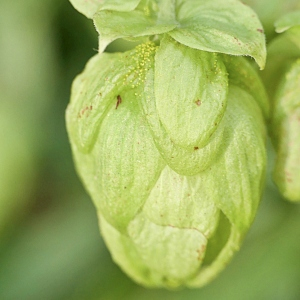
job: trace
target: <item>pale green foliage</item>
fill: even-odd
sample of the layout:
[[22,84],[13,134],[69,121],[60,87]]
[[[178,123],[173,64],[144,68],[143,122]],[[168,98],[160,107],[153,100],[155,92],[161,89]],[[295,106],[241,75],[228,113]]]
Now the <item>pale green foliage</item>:
[[292,201],[300,201],[300,134],[299,136],[300,128],[300,58],[287,73],[282,81],[277,93],[275,100],[273,119],[273,128],[272,128],[274,140],[277,152],[277,156],[274,174],[274,178],[282,194],[288,199]]
[[289,13],[283,16],[278,20],[275,23],[276,32],[280,33],[285,31],[291,28],[292,27],[300,25],[300,10]]
[[[125,38],[130,39],[151,36],[168,32],[176,27],[175,15],[170,17],[169,11],[170,9],[164,1],[158,1],[160,0],[152,1],[142,0],[138,7],[134,10],[129,12],[124,12],[108,10],[99,11],[94,17],[94,24],[100,35],[99,42],[99,52],[103,52],[108,44],[119,38]],[[165,18],[165,10],[167,13],[167,17]],[[163,12],[160,8],[164,8]]]
[[251,9],[240,2],[235,0],[225,1],[221,0],[211,1],[207,0],[203,1],[193,0],[188,1],[183,0],[176,2],[179,8],[177,14],[177,19],[180,25],[169,34],[178,41],[190,47],[211,52],[219,52],[234,55],[248,55],[254,57],[261,69],[265,68],[264,67],[266,51],[262,25],[256,15]]
[[300,1],[298,0],[242,0],[243,3],[250,6],[257,14],[262,23],[268,42],[270,42],[272,38],[276,35],[274,28],[274,22],[284,15],[290,12],[295,11],[300,9]]
[[272,120],[270,131],[277,156],[274,171],[274,179],[282,195],[287,199],[294,201],[300,201],[300,142],[299,138],[300,122],[299,112],[300,102],[300,41],[300,26],[299,10],[281,17],[275,24],[278,32],[284,32],[271,43],[268,50],[268,60],[267,67],[264,73],[264,80],[268,90],[273,107],[271,119]]
[[136,7],[141,0],[125,0],[127,1],[121,0],[69,0],[76,9],[87,17],[92,19],[96,12],[100,10],[106,10],[106,9],[110,10],[110,9],[118,11],[130,11],[136,8]]
[[129,39],[146,36],[167,33],[176,40],[181,43],[192,48],[213,52],[219,52],[234,55],[245,55],[252,56],[256,61],[262,70],[264,66],[266,53],[265,42],[262,26],[259,20],[253,11],[248,7],[236,0],[225,1],[221,0],[210,1],[206,0],[198,1],[199,0],[178,1],[170,0],[166,1],[158,0],[152,1],[142,0],[137,8],[129,13],[112,10],[103,10],[98,12],[94,17],[94,23],[100,35],[99,50],[101,53],[110,42],[118,38],[125,38]]

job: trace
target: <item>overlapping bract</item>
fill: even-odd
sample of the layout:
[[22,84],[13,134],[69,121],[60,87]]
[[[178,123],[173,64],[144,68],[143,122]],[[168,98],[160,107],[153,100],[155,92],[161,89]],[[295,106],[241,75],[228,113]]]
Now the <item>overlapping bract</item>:
[[133,279],[146,286],[177,287],[183,285],[197,287],[206,284],[222,270],[240,245],[244,236],[252,222],[261,196],[265,165],[265,131],[263,114],[268,115],[268,105],[263,87],[256,73],[244,58],[228,56],[194,49],[181,44],[166,35],[158,46],[150,42],[139,46],[134,50],[120,54],[98,54],[88,63],[84,72],[78,76],[73,84],[71,102],[67,111],[67,125],[77,169],[98,210],[101,230],[114,259]]
[[272,63],[268,64],[264,74],[264,80],[271,98],[273,107],[272,114],[271,131],[272,139],[276,152],[276,161],[274,171],[274,179],[282,195],[287,199],[293,201],[300,201],[300,98],[300,11],[295,11],[282,17],[275,23],[277,32],[284,32],[269,45],[269,58]]

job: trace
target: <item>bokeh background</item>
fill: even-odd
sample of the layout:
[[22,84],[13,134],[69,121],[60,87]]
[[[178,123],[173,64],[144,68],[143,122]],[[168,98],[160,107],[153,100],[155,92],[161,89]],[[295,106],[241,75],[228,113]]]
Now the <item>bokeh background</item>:
[[[87,60],[97,52],[97,35],[90,20],[81,15],[65,0],[0,0],[0,300],[139,300],[167,299],[174,300],[204,299],[239,300],[300,300],[300,206],[282,200],[270,178],[274,153],[269,142],[269,164],[265,192],[258,214],[241,250],[222,274],[208,286],[197,290],[182,289],[178,291],[148,290],[132,282],[112,261],[98,230],[96,212],[76,174],[73,164],[64,119],[65,110],[69,100],[70,88],[73,79],[83,68]],[[272,24],[279,15],[300,6],[299,0],[267,0],[259,1],[243,1],[253,6],[261,17],[265,26],[268,42],[275,36]],[[115,43],[108,51],[122,50],[125,44]]]

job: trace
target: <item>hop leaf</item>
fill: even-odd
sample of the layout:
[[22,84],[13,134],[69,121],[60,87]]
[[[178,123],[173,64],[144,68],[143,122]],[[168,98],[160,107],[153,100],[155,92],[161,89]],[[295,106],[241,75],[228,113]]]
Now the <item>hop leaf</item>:
[[170,0],[152,0],[154,1],[141,0],[135,9],[126,11],[114,8],[101,9],[93,16],[94,24],[100,35],[99,44],[99,51],[103,52],[107,45],[118,38],[133,39],[162,34],[166,33],[182,44],[197,49],[212,52],[217,52],[234,55],[252,56],[262,70],[264,67],[266,55],[265,38],[261,24],[255,13],[247,6],[236,0],[225,1],[221,0],[182,0],[178,1]]
[[121,0],[69,0],[76,9],[87,17],[92,19],[96,12],[100,11],[101,10],[114,10],[124,12],[128,12],[134,10],[141,0],[125,0],[127,1]]

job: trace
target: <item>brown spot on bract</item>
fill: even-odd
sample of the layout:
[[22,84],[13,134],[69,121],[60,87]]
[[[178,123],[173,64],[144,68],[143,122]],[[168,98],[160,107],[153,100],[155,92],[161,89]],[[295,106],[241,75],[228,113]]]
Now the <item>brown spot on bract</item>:
[[205,244],[204,246],[203,244],[201,248],[196,250],[197,254],[198,252],[197,258],[200,262],[201,261],[203,257],[203,253],[205,252],[206,248]]
[[262,29],[257,29],[258,32],[263,33],[264,33],[264,30]]
[[201,100],[199,99],[195,101],[196,105],[199,106],[202,104]]
[[115,109],[117,109],[120,104],[122,103],[122,99],[120,95],[117,96],[117,101]]
[[197,147],[196,145],[194,148],[195,151],[199,149],[198,145]]

